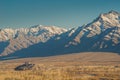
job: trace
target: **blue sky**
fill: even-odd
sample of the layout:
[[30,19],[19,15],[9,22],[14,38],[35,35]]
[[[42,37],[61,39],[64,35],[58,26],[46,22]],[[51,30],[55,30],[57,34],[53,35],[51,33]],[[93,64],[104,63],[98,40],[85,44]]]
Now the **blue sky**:
[[110,11],[110,10],[114,10],[120,12],[120,0],[0,0],[0,28],[9,27],[17,28],[20,27],[28,27],[33,26],[38,24],[51,26],[51,25],[63,27],[68,28],[82,26],[80,25],[86,24],[90,22],[96,18],[100,13],[104,13]]

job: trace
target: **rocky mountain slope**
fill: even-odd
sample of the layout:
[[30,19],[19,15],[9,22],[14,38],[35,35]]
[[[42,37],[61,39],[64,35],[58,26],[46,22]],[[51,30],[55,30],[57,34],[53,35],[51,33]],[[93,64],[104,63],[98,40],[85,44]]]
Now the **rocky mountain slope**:
[[[111,51],[115,52],[113,51],[119,52],[120,50],[119,51],[120,41],[120,13],[114,11],[110,11],[110,12],[102,14],[92,22],[84,26],[80,27],[79,27],[76,29],[75,29],[71,32],[67,35],[70,36],[68,35],[75,36],[74,37],[74,38],[68,42],[65,46],[67,47],[78,46],[74,48],[78,48],[78,51],[82,51],[80,50],[87,51],[107,51],[111,52]],[[72,35],[71,34],[72,33],[73,34]],[[73,33],[72,32],[75,32]]]
[[[10,54],[10,56],[26,57],[39,56],[46,56],[63,54],[81,52],[97,51],[108,52],[115,52],[120,53],[120,13],[119,13],[115,11],[110,11],[110,12],[102,14],[89,24],[81,26],[77,28],[74,28],[70,30],[60,29],[62,28],[50,27],[39,27],[37,26],[29,29],[25,29],[23,28],[14,30],[6,31],[7,29],[2,30],[0,31],[1,39],[0,37],[1,43],[0,41],[0,46],[4,47],[4,48],[0,50],[1,54],[2,55],[6,55]],[[10,37],[9,38],[7,37],[6,36],[6,35]],[[3,33],[4,31],[4,35]]]
[[37,43],[42,42],[44,43],[45,42],[57,34],[57,35],[61,35],[60,34],[67,31],[66,29],[60,28],[53,26],[47,26],[38,25],[28,28],[10,29],[12,28],[1,29],[0,32],[0,46],[1,48],[0,53],[1,53],[0,55],[2,56],[7,55],[13,53],[18,50],[22,50],[21,49],[29,47],[29,46]]

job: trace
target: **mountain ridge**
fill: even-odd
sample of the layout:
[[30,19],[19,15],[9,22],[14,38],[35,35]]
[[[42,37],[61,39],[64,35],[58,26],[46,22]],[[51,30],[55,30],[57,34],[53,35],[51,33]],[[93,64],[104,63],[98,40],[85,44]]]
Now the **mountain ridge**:
[[[43,27],[42,28],[43,32],[45,32],[43,39],[43,41],[39,41],[28,46],[12,52],[11,51],[12,55],[11,56],[27,57],[38,56],[46,56],[55,55],[64,54],[80,52],[98,51],[105,52],[115,52],[120,53],[120,48],[119,50],[120,44],[120,13],[117,12],[112,10],[113,11],[111,11],[107,13],[100,14],[100,16],[98,17],[90,23],[86,25],[81,26],[77,28],[73,28],[69,30],[54,27],[54,26],[50,28],[48,26],[47,28],[40,26],[31,27],[30,29],[34,32],[38,30],[39,32],[39,28]],[[30,35],[38,37],[36,34],[41,35],[42,32],[38,33],[40,34],[36,33],[29,33],[29,36],[28,33],[26,37],[26,35],[24,35],[25,39],[29,40],[34,40],[34,38],[29,37]],[[49,37],[50,37],[50,38],[45,41],[44,42],[44,38],[46,38]],[[47,31],[53,34],[52,36],[48,33],[44,31]],[[46,33],[49,34],[49,36],[44,36],[46,35]],[[24,28],[20,30],[25,30]],[[34,28],[37,28],[35,31]],[[37,51],[36,53],[33,51]],[[17,42],[18,40],[14,41]],[[28,41],[24,42],[27,43],[27,42]],[[32,29],[33,27],[33,31]],[[14,42],[13,44],[15,44]]]
[[[20,49],[29,47],[31,45],[35,44],[39,42],[45,42],[49,39],[56,35],[58,35],[62,33],[62,32],[66,32],[67,30],[65,29],[52,26],[51,27],[43,26],[39,26],[38,24],[38,26],[27,28],[11,29],[8,28],[4,29],[3,28],[0,32],[1,39],[0,37],[0,42],[6,42],[10,43],[6,46],[4,51],[3,52],[4,55],[6,55],[10,53],[12,53],[17,50],[21,50]],[[2,48],[2,45],[1,46]]]

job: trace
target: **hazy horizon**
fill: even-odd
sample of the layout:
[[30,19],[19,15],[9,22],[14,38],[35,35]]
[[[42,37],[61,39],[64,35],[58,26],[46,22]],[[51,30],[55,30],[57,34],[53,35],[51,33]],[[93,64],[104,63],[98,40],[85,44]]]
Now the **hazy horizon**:
[[111,11],[109,10],[114,10],[120,12],[119,4],[120,2],[119,0],[114,1],[114,0],[107,1],[101,0],[91,0],[93,1],[87,0],[69,0],[71,1],[65,0],[0,0],[0,28],[10,27],[13,28],[28,27],[33,26],[38,24],[48,26],[57,26],[65,28],[77,27],[90,22],[96,18],[100,13],[105,13]]

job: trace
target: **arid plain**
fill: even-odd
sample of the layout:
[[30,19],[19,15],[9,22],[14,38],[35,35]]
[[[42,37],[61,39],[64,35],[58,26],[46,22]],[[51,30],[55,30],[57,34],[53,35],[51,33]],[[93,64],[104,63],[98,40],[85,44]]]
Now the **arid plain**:
[[[82,53],[78,53],[63,55],[47,57],[43,57],[18,59],[10,60],[0,61],[0,80],[120,80],[120,55],[113,53],[108,53],[96,52],[98,53],[92,52],[86,52]],[[14,68],[24,63],[25,62],[29,62],[35,64],[35,65],[32,69],[32,70],[17,71],[13,70],[16,69]]]

